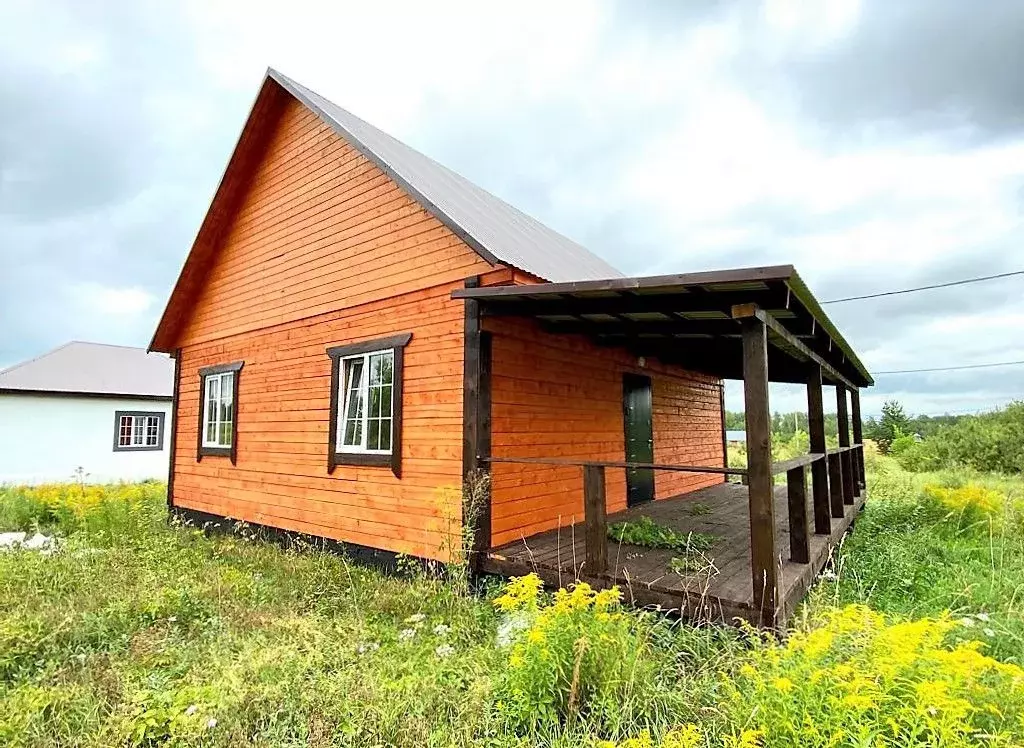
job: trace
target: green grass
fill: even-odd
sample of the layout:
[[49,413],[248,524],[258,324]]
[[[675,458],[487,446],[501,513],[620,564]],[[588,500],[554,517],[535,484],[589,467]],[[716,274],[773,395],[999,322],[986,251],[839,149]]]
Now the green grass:
[[[698,744],[722,748],[748,730],[762,729],[761,744],[781,747],[802,705],[817,704],[835,725],[887,728],[886,715],[850,717],[805,678],[792,677],[799,689],[782,694],[743,674],[768,662],[781,674],[802,672],[798,654],[774,656],[773,643],[737,629],[684,625],[659,615],[628,613],[629,649],[604,649],[599,636],[584,645],[569,641],[559,679],[571,694],[575,659],[590,656],[610,673],[609,652],[642,650],[642,662],[657,665],[629,672],[614,688],[616,706],[542,719],[528,729],[512,719],[505,697],[527,682],[544,704],[547,670],[520,663],[500,640],[522,635],[515,618],[494,609],[498,584],[468,595],[464,586],[420,571],[399,579],[309,547],[284,548],[242,535],[207,537],[198,529],[167,524],[162,485],[87,487],[72,485],[33,491],[0,489],[0,530],[41,528],[61,536],[59,551],[50,555],[21,551],[0,553],[0,744],[16,746],[301,746],[594,746],[599,738],[621,742],[648,729],[654,741],[667,730],[690,723],[704,736]],[[811,633],[841,605],[864,602],[898,622],[951,611],[955,619],[970,617],[971,625],[957,624],[949,640],[976,639],[1003,662],[1021,662],[1024,627],[1024,541],[1009,520],[998,529],[940,511],[921,495],[923,485],[979,480],[1007,494],[1022,493],[1022,480],[962,474],[910,475],[887,459],[869,463],[872,497],[835,563],[836,578],[817,585],[795,624]],[[860,639],[842,644],[858,658],[867,658]],[[580,624],[580,631],[603,631],[603,624]],[[531,644],[543,659],[544,642]]]
[[[971,618],[976,625],[964,627],[963,635],[985,642],[989,651],[1005,660],[1024,665],[1024,528],[1019,517],[995,524],[982,517],[966,518],[921,498],[923,487],[929,485],[962,485],[968,482],[993,488],[1011,497],[1024,497],[1024,479],[960,472],[912,474],[901,470],[893,459],[876,456],[869,477],[869,501],[853,532],[845,542],[833,568],[837,579],[824,581],[816,587],[810,601],[816,606],[865,602],[878,611],[909,618],[938,615],[946,611],[959,618]],[[977,613],[990,620],[977,620]]]

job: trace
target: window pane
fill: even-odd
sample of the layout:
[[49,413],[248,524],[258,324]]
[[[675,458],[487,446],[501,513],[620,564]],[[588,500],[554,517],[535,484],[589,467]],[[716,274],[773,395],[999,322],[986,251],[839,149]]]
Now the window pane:
[[146,446],[157,446],[159,435],[159,418],[150,416],[146,418]]
[[343,417],[342,444],[346,446],[360,446],[362,442],[363,429],[362,422],[365,410],[364,395],[362,384],[364,369],[363,359],[352,359],[344,362],[345,368],[345,401]]
[[232,420],[231,415],[233,412],[233,401],[234,373],[221,374],[220,395],[221,402],[225,404],[227,411],[221,410],[229,414],[227,420]]
[[216,443],[217,437],[217,423],[220,380],[218,376],[211,376],[207,378],[206,400],[205,407],[206,430],[204,441],[211,443]]
[[119,446],[131,446],[132,424],[132,416],[121,416],[119,422],[119,433],[118,442]]
[[391,447],[391,441],[392,419],[388,418],[384,418],[380,422],[379,445],[379,449],[383,450],[390,451]]
[[369,392],[369,405],[368,418],[376,418],[381,416],[381,389],[378,387],[372,387]]
[[361,446],[362,436],[361,421],[350,420],[345,422],[345,431],[343,437],[343,445],[348,446]]
[[142,418],[138,417],[133,417],[133,423],[132,446],[141,446],[144,442],[144,436],[143,432],[144,428],[144,423]]
[[379,356],[379,384],[389,385],[393,383],[393,351],[388,352]]
[[392,386],[386,385],[377,390],[380,394],[380,410],[379,415],[385,417],[390,417],[392,414]]
[[375,450],[379,448],[379,430],[380,424],[379,420],[370,418],[367,423],[367,449],[371,450]]
[[223,422],[220,424],[219,445],[230,447],[232,442],[233,428],[233,424],[230,422]]

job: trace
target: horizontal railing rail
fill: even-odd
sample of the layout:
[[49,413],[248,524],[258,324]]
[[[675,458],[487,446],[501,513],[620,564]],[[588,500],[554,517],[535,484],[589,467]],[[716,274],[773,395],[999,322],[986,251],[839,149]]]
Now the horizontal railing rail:
[[681,472],[687,472],[729,475],[746,475],[748,471],[744,468],[732,468],[713,466],[700,466],[620,461],[609,461],[566,458],[485,457],[481,456],[477,458],[480,462],[497,463],[530,464],[557,466],[583,467],[587,466],[611,468],[646,469]]
[[[790,558],[795,563],[810,563],[810,534],[830,532],[831,518],[843,518],[846,506],[854,504],[863,484],[863,458],[850,462],[856,475],[844,481],[844,453],[851,452],[858,456],[863,448],[863,444],[855,444],[819,453],[811,453],[771,464],[772,474],[786,473]],[[534,465],[556,467],[580,467],[583,473],[585,548],[585,562],[590,574],[601,575],[607,573],[607,512],[605,478],[606,469],[644,469],[677,472],[748,476],[747,468],[562,458],[506,457],[478,456],[480,463]],[[807,467],[823,459],[827,463],[828,505],[815,503],[809,507],[807,484]],[[769,530],[751,526],[752,533]],[[812,511],[814,518],[813,529],[811,521]]]

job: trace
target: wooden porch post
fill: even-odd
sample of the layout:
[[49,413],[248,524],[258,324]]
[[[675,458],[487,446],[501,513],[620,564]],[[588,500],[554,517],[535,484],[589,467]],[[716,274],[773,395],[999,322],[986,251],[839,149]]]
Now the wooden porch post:
[[[465,303],[464,314],[463,435],[463,523],[472,523],[472,565],[476,565],[481,555],[491,547],[491,499],[489,479],[490,465],[480,459],[490,457],[491,441],[491,333],[482,331],[480,302],[469,298]],[[465,287],[478,287],[480,277],[468,278]]]
[[607,511],[605,485],[605,467],[600,465],[585,464],[583,470],[585,537],[585,561],[587,574],[601,574],[607,571]]
[[[825,454],[827,450],[824,423],[824,414],[822,390],[822,373],[820,365],[812,365],[809,373],[807,386],[810,453]],[[831,516],[828,477],[828,461],[824,458],[811,464],[815,534],[831,535]]]
[[851,457],[849,424],[846,387],[837,383],[835,387],[837,398],[837,417],[839,446],[847,450],[840,453],[840,461],[842,472],[842,492],[845,505],[854,504],[855,484],[853,466]]
[[859,389],[853,389],[851,392],[851,402],[853,437],[854,444],[859,448],[854,452],[856,464],[856,469],[855,473],[861,490],[866,488],[866,476],[863,446],[863,427],[861,414],[860,397]]
[[774,490],[772,473],[771,426],[769,398],[766,324],[758,317],[745,317],[740,320],[743,334],[743,363],[748,470],[753,600],[763,626],[774,627],[776,623],[779,565],[775,544]]

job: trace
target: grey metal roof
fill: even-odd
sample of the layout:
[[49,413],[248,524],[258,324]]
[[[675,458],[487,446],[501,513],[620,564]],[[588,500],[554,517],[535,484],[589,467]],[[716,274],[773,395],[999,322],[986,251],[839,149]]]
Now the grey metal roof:
[[553,282],[606,279],[624,277],[620,271],[585,248],[553,230],[451,170],[369,124],[271,68],[268,75],[319,116],[365,156],[373,161],[484,258],[493,263],[506,264]]
[[5,391],[61,393],[65,394],[110,395],[171,398],[173,389],[174,361],[165,355],[147,353],[145,349],[112,345],[73,341],[40,356],[0,371],[0,394]]
[[726,430],[726,441],[731,442],[744,442],[746,439],[746,434],[744,430]]

